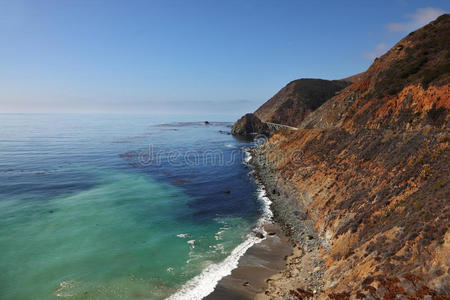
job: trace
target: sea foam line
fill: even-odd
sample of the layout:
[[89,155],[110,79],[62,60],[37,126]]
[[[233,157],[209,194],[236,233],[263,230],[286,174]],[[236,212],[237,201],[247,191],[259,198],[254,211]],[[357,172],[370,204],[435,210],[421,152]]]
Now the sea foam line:
[[230,274],[233,269],[237,267],[240,257],[253,245],[263,240],[253,236],[249,236],[248,239],[236,247],[228,257],[222,262],[208,266],[203,272],[187,282],[187,283],[183,285],[181,289],[167,299],[168,300],[177,300],[181,299],[186,300],[196,300],[201,299],[213,292],[215,287],[220,280],[222,278]]
[[[214,291],[214,289],[218,283],[222,278],[231,274],[232,270],[237,267],[240,259],[250,247],[264,240],[255,236],[254,234],[249,234],[246,240],[237,246],[226,259],[219,263],[212,264],[202,271],[202,273],[196,276],[184,284],[177,292],[166,299],[167,300],[196,300],[204,298]],[[273,216],[270,206],[272,202],[267,196],[265,188],[259,181],[255,179],[258,186],[257,191],[258,200],[263,203],[263,211],[261,216],[258,220],[254,231],[258,231],[262,233],[266,236],[263,226],[268,223],[270,223]],[[249,152],[245,151],[244,163],[248,164],[252,158]]]

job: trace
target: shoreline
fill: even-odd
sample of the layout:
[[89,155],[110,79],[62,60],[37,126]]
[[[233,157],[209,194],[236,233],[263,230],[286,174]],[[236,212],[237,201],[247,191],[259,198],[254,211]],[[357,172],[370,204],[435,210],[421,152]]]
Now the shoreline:
[[262,205],[263,210],[251,233],[247,234],[247,239],[237,246],[227,258],[222,262],[210,265],[199,274],[184,284],[178,291],[166,298],[166,300],[189,299],[231,299],[253,299],[256,294],[263,291],[266,278],[284,269],[286,257],[292,252],[292,245],[279,224],[273,222],[272,202],[267,195],[267,191],[256,175],[254,167],[250,162],[252,155],[247,148],[243,164],[251,166],[252,170],[247,174],[253,177],[257,186],[257,196]]
[[[269,207],[273,215],[270,221],[264,225],[265,239],[249,248],[239,259],[238,266],[232,270],[231,274],[222,278],[217,284],[213,292],[203,299],[210,300],[241,299],[270,299],[270,295],[283,293],[295,288],[287,278],[302,278],[311,288],[311,293],[322,286],[319,283],[323,268],[320,266],[321,256],[318,250],[324,243],[319,239],[312,224],[303,208],[299,206],[298,197],[306,197],[300,194],[288,183],[280,183],[277,173],[273,171],[270,165],[265,158],[265,153],[255,146],[249,150],[245,163],[252,167],[251,174],[263,193],[260,197],[266,197],[270,203]],[[301,260],[304,270],[298,271],[295,266]]]
[[229,275],[225,276],[218,281],[213,292],[202,299],[208,300],[217,300],[240,299],[245,300],[254,299],[265,292],[269,278],[285,269],[287,258],[293,254],[294,249],[294,245],[285,226],[275,220],[273,208],[273,201],[268,195],[267,187],[258,172],[258,167],[255,163],[254,152],[255,146],[245,151],[246,155],[244,160],[244,164],[252,167],[248,175],[253,177],[258,188],[258,198],[266,205],[262,216],[259,220],[255,227],[254,233],[258,233],[264,236],[260,242],[254,244],[239,258],[237,267],[233,269]]
[[[246,151],[245,164],[251,167],[249,175],[253,177],[258,188],[258,197],[263,205],[263,212],[254,229],[252,234],[241,244],[221,263],[212,265],[200,274],[189,281],[176,293],[167,298],[168,300],[181,299],[196,299],[215,300],[238,299],[246,300],[251,299],[266,300],[275,298],[283,298],[290,294],[295,296],[298,291],[305,296],[312,296],[324,286],[321,280],[323,273],[323,253],[319,250],[327,247],[326,242],[318,236],[306,210],[301,205],[299,199],[304,200],[309,196],[305,193],[300,194],[291,183],[283,180],[266,159],[266,153],[256,146]],[[302,287],[308,287],[305,291],[297,287],[300,282]],[[216,279],[211,277],[211,272],[215,275]],[[224,263],[227,267],[223,268]]]
[[[322,254],[320,249],[327,248],[327,243],[317,235],[313,223],[309,218],[307,210],[299,203],[298,199],[308,199],[309,195],[305,193],[299,194],[295,187],[280,177],[266,160],[266,153],[255,147],[250,149],[249,157],[246,161],[252,168],[252,174],[257,184],[265,193],[265,197],[270,198],[270,209],[273,215],[270,223],[263,225],[267,235],[263,241],[252,246],[240,258],[237,268],[233,269],[230,275],[223,277],[218,283],[211,294],[203,299],[210,300],[239,299],[256,299],[261,300],[277,298],[283,298],[289,294],[294,296],[301,295],[311,297],[324,286],[321,280],[324,272]],[[306,290],[298,289],[299,285],[309,288]]]
[[250,247],[240,259],[237,268],[233,269],[230,275],[223,277],[216,286],[213,292],[204,298],[204,300],[226,300],[230,299],[243,300],[255,299],[257,295],[265,292],[267,284],[267,280],[284,269],[286,264],[286,258],[292,254],[293,247],[288,238],[279,225],[274,223],[264,225],[264,229],[268,232],[266,238],[262,241]]

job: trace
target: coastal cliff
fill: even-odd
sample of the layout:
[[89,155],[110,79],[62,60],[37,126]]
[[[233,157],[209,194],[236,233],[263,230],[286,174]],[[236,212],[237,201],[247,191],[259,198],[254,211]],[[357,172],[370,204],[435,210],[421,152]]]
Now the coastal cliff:
[[258,134],[263,134],[269,137],[276,132],[267,126],[266,122],[295,127],[300,125],[305,118],[312,112],[323,104],[327,100],[334,96],[344,88],[351,84],[351,78],[340,80],[334,80],[312,79],[305,78],[291,81],[253,113],[246,114],[233,125],[232,134],[246,138],[251,138]]
[[[405,37],[348,86],[309,113],[288,113],[283,121],[299,130],[282,130],[273,135],[266,143],[254,149],[252,163],[271,198],[276,219],[290,235],[296,245],[293,255],[288,258],[285,270],[267,280],[267,290],[257,299],[364,299],[396,299],[400,297],[411,299],[449,299],[450,291],[449,273],[450,265],[449,199],[450,161],[449,143],[450,77],[450,15],[446,14],[422,28]],[[277,121],[274,116],[269,115],[266,104],[254,113],[262,120]],[[275,109],[271,110],[283,115],[286,110]]]

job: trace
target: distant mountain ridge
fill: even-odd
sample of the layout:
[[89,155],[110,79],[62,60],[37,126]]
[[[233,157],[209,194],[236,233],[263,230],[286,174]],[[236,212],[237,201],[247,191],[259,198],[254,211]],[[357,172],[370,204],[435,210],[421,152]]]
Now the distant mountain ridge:
[[336,95],[336,93],[351,84],[351,82],[340,80],[329,80],[304,78],[290,82],[275,95],[253,113],[262,121],[282,124],[295,127],[301,124],[304,118],[320,106],[327,100]]
[[299,126],[308,115],[319,107],[326,101],[351,84],[351,81],[339,80],[328,80],[320,79],[304,78],[290,82],[260,107],[252,114],[247,114],[240,119],[233,125],[232,132],[235,136],[251,137],[258,133],[269,136],[275,132],[263,123],[268,122],[295,127]]

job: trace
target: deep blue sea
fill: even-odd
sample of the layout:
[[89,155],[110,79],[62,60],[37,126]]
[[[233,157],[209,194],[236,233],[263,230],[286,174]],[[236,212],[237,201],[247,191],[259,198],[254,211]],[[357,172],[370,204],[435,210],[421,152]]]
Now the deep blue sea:
[[166,299],[199,299],[212,291],[216,282],[236,265],[238,259],[257,239],[250,233],[267,209],[260,197],[261,192],[254,182],[244,162],[244,149],[249,143],[236,140],[229,134],[232,118],[216,116],[185,116],[41,114],[0,114],[0,299]]

